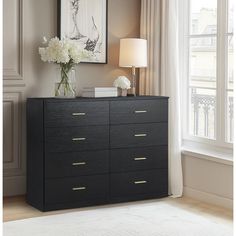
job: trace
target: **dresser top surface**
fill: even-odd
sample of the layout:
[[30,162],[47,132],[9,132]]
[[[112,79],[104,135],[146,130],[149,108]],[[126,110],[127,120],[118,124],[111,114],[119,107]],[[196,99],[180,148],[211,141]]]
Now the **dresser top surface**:
[[128,96],[126,97],[110,97],[92,98],[81,97],[71,98],[64,98],[46,97],[38,97],[26,98],[28,99],[32,99],[43,100],[48,102],[73,101],[124,101],[141,100],[145,100],[162,99],[167,99],[170,97],[164,96]]

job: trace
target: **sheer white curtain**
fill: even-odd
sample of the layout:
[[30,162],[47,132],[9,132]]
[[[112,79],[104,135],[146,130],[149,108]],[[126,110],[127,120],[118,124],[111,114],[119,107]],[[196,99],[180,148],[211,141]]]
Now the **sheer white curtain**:
[[140,70],[140,94],[145,95],[162,95],[169,96],[169,175],[169,193],[174,197],[182,196],[183,187],[183,183],[181,159],[181,132],[180,109],[180,93],[178,63],[178,0],[141,0],[141,26],[140,30],[141,34],[141,38],[147,39],[148,43],[148,68]]

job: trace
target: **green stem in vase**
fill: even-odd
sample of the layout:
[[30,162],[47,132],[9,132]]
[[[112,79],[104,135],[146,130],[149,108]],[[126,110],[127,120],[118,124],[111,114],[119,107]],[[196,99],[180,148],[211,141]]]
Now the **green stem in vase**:
[[[70,91],[71,90],[70,86],[68,73],[69,73],[73,66],[73,64],[74,63],[70,62],[66,64],[60,64],[61,74],[61,81],[59,83],[55,93],[56,96],[59,96],[60,87],[61,87],[63,83],[64,85],[64,96],[66,96]],[[73,89],[72,90],[73,92]]]

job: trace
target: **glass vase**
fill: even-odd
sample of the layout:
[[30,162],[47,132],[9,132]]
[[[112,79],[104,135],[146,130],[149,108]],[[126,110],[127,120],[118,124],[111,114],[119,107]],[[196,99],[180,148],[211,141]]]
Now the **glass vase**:
[[55,83],[55,97],[58,98],[75,98],[76,96],[76,80],[75,71],[74,67],[68,68],[65,66],[60,66],[59,70],[58,68],[57,71],[57,81],[59,81]]
[[124,89],[118,88],[118,96],[123,96],[123,97],[127,96],[127,89]]

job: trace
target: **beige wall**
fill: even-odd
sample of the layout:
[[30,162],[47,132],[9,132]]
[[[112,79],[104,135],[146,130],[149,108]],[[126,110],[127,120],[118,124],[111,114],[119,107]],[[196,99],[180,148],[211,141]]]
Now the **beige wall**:
[[[29,96],[53,96],[54,82],[56,66],[41,62],[37,49],[41,42],[44,35],[48,38],[52,37],[56,35],[57,21],[57,13],[56,0],[24,0],[25,20],[24,18],[25,38],[25,58],[24,62],[27,69],[26,77],[28,84],[32,89],[29,93]],[[84,64],[77,65],[77,72],[78,90],[85,86],[110,86],[118,75],[129,75],[129,70],[120,68],[118,66],[119,39],[123,37],[139,37],[140,4],[140,0],[108,0],[108,65]]]
[[[27,97],[49,96],[53,96],[54,85],[57,66],[41,62],[38,51],[43,36],[50,38],[56,36],[57,22],[57,0],[4,0],[4,69],[3,73],[4,89],[3,99],[4,107],[4,195],[15,195],[25,193],[25,175],[26,171],[25,164],[26,157],[25,126],[25,101]],[[108,0],[108,64],[104,65],[88,64],[81,64],[77,66],[77,76],[78,90],[85,86],[110,86],[118,75],[129,75],[130,70],[118,68],[119,39],[125,37],[139,37],[140,0]]]
[[187,156],[183,156],[182,161],[183,166],[184,186],[184,195],[207,202],[212,204],[219,205],[232,209],[233,205],[233,166],[229,164],[225,164],[207,160],[195,157]]

